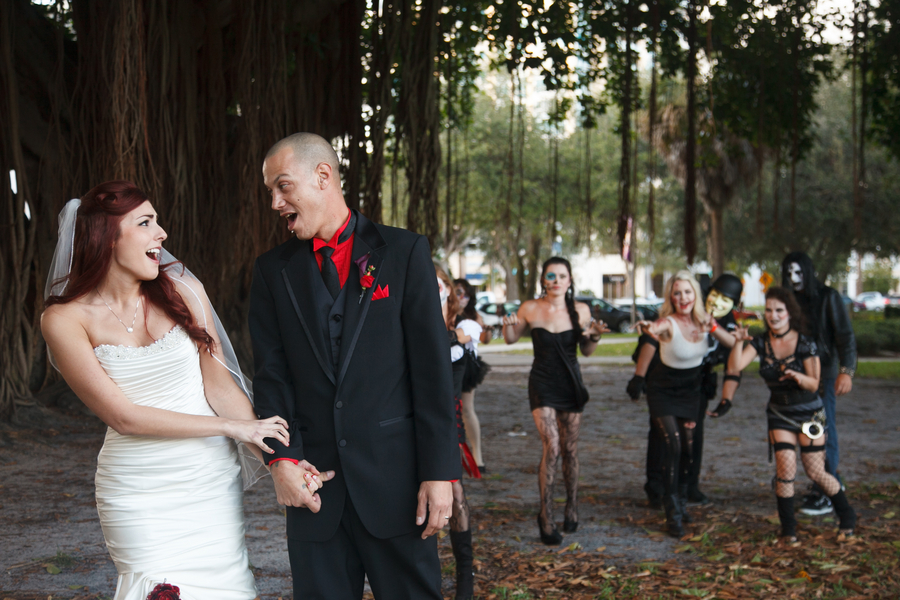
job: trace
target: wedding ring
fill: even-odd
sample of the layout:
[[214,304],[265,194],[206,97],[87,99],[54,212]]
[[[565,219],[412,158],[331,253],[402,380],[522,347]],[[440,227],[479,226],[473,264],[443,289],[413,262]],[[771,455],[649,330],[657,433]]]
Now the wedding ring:
[[307,482],[306,484],[305,482],[301,484],[301,487],[304,489],[308,489]]
[[446,515],[445,520],[449,520],[450,518],[451,517],[447,516]]

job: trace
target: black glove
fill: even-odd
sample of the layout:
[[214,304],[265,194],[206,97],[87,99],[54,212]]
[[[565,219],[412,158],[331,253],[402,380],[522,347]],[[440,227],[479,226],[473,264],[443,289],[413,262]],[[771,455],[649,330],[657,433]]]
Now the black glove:
[[632,400],[638,400],[644,390],[644,386],[645,378],[638,375],[634,375],[627,385],[626,390],[627,393]]
[[722,398],[720,402],[713,412],[712,410],[712,416],[717,417],[724,416],[730,409],[733,403],[728,399]]

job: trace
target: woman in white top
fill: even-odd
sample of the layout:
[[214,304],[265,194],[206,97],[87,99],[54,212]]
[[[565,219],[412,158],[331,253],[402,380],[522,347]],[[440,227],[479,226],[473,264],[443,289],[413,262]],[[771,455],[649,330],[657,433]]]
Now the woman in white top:
[[[479,342],[490,342],[490,328],[485,328],[481,317],[475,307],[475,290],[465,279],[456,279],[454,283],[456,295],[460,305],[461,314],[457,318],[456,327],[464,332],[470,339],[464,345],[466,351],[470,352],[472,357],[477,357],[477,349]],[[468,443],[480,472],[485,473],[485,466],[482,451],[480,422],[474,407],[475,389],[482,381],[486,372],[486,368],[479,375],[476,381],[465,381],[461,398],[462,416],[467,434]]]
[[[705,312],[698,283],[689,271],[682,270],[669,279],[665,288],[665,300],[660,312],[660,319],[653,323],[642,321],[636,326],[659,341],[660,368],[647,382],[647,396],[652,425],[657,429],[665,443],[665,491],[664,502],[669,533],[677,538],[684,535],[682,521],[690,522],[684,508],[684,491],[678,483],[686,478],[692,459],[692,434],[701,399],[702,363],[710,348],[707,336],[712,335],[729,348],[734,345],[734,337],[723,328],[719,328],[714,319]],[[636,373],[643,376],[647,373]]]

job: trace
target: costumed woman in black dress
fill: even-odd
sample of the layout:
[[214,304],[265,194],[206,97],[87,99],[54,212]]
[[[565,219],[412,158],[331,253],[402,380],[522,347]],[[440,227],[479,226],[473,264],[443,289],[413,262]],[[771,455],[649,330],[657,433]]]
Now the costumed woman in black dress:
[[[643,320],[636,325],[640,331],[659,340],[659,357],[661,362],[646,383],[647,399],[652,423],[664,441],[664,503],[668,532],[677,538],[684,535],[683,521],[690,522],[686,510],[686,481],[691,468],[693,432],[702,398],[703,360],[709,350],[709,334],[728,347],[734,344],[734,337],[719,326],[705,311],[700,301],[701,294],[699,285],[691,273],[683,269],[669,279],[665,288],[665,300],[660,312],[660,319],[652,323]],[[643,377],[647,374],[636,371],[636,375]]]
[[[453,283],[445,272],[436,266],[436,271],[442,308],[442,314],[448,329],[453,378],[454,398],[456,403],[458,435],[463,467],[474,478],[482,477],[466,444],[464,424],[462,420],[460,400],[467,359],[463,347],[470,339],[462,329],[455,328],[456,318],[460,311],[459,302],[454,292]],[[473,551],[469,508],[461,480],[452,482],[453,500],[451,517],[449,521],[451,544],[456,564],[456,600],[472,600],[474,592]]]
[[543,449],[539,472],[541,507],[538,520],[541,541],[554,546],[563,540],[553,520],[553,490],[557,460],[561,454],[567,497],[563,530],[568,533],[575,532],[578,524],[577,509],[578,460],[577,445],[582,410],[588,399],[577,360],[576,348],[580,346],[583,355],[588,356],[594,351],[602,334],[610,331],[602,321],[594,321],[586,304],[574,301],[574,290],[569,262],[564,258],[552,257],[543,264],[541,279],[543,294],[540,298],[524,302],[516,313],[503,317],[503,332],[506,343],[511,345],[520,338],[526,327],[530,327],[534,348],[534,360],[529,379],[529,398],[532,414],[542,442]]
[[[852,535],[856,524],[856,515],[837,479],[825,470],[825,415],[822,399],[818,392],[820,379],[820,361],[816,342],[806,335],[803,314],[792,293],[783,287],[772,287],[766,293],[765,319],[766,331],[751,338],[744,328],[738,328],[735,335],[738,340],[729,356],[728,371],[735,373],[742,371],[756,358],[760,358],[760,373],[770,390],[770,399],[766,410],[770,444],[776,459],[775,489],[782,537],[793,542],[796,538],[796,521],[793,502],[795,477],[797,468],[796,449],[799,443],[802,462],[808,477],[820,487],[830,499],[839,518],[841,534]],[[710,416],[723,416],[732,406],[726,388],[720,403]],[[743,340],[749,340],[751,344],[744,346]]]

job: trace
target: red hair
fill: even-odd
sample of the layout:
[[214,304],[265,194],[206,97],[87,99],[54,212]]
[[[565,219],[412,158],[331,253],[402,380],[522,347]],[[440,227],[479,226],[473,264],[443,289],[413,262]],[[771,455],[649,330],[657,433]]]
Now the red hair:
[[[73,244],[72,268],[64,280],[68,283],[62,295],[48,297],[45,305],[64,304],[85,296],[99,285],[108,273],[112,259],[114,243],[120,235],[120,223],[125,215],[150,200],[132,181],[116,180],[100,184],[88,192],[81,200],[77,213]],[[211,350],[214,342],[209,333],[196,323],[187,305],[175,289],[175,282],[167,275],[166,268],[178,263],[160,264],[159,275],[153,280],[141,282],[141,293],[147,300],[144,305],[146,315],[150,304],[157,306],[171,319],[183,328],[193,340]]]

